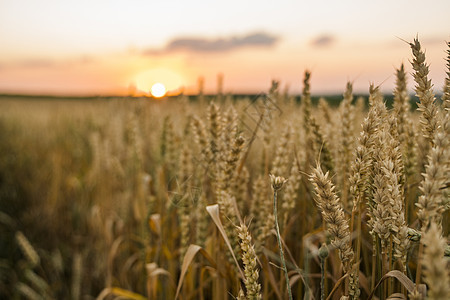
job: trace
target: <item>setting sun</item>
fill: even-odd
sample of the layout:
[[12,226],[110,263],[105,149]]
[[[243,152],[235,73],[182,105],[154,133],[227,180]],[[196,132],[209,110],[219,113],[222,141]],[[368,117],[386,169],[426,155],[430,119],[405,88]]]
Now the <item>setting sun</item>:
[[166,93],[166,89],[164,85],[161,83],[157,83],[152,86],[151,91],[152,96],[156,97],[157,98],[163,97]]
[[137,94],[142,93],[144,94],[150,92],[153,97],[161,97],[165,95],[173,95],[178,93],[180,89],[184,86],[186,81],[179,73],[167,68],[150,68],[152,69],[147,69],[136,74],[129,82],[131,82],[136,86],[136,90]]

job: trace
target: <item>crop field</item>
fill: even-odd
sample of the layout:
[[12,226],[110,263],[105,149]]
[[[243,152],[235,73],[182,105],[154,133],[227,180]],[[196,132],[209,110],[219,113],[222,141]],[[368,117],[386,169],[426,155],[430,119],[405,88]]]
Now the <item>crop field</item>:
[[[342,90],[341,102],[335,104],[324,98],[312,102],[310,91],[310,79],[314,72],[304,71],[301,98],[282,93],[276,80],[264,93],[248,97],[223,94],[150,98],[95,98],[75,99],[0,96],[0,299],[399,299],[450,299],[449,246],[450,223],[449,218],[450,48],[444,49],[441,69],[447,72],[446,87],[435,87],[428,77],[429,65],[418,40],[413,40],[408,66],[398,65],[393,101],[387,107],[379,86],[370,83],[367,96],[354,96],[351,81]],[[407,88],[414,88],[418,102],[412,100]]]

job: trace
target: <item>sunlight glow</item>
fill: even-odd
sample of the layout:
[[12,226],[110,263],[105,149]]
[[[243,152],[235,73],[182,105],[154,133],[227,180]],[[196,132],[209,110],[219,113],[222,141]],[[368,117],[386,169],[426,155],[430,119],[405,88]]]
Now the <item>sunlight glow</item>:
[[154,68],[152,69],[148,69],[137,74],[131,81],[135,83],[137,90],[142,92],[151,90],[153,88],[154,84],[163,82],[166,90],[168,92],[179,89],[180,87],[184,85],[184,79],[177,73],[167,68]]
[[158,98],[162,97],[166,94],[166,90],[165,86],[161,83],[157,83],[153,85],[151,89],[151,93],[153,97]]

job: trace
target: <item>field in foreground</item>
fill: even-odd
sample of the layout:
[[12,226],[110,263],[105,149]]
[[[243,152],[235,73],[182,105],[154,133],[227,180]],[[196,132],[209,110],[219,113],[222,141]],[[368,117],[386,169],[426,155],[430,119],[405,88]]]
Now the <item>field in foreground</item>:
[[267,94],[258,97],[236,99],[230,96],[198,97],[192,101],[184,97],[156,101],[147,99],[67,100],[1,99],[0,108],[0,298],[17,299],[175,299],[287,299],[289,294],[296,299],[388,298],[395,299],[448,299],[450,290],[447,237],[449,233],[449,93],[444,91],[442,104],[436,103],[417,44],[413,65],[420,111],[410,105],[403,66],[398,70],[393,108],[387,109],[377,87],[371,86],[369,99],[353,99],[351,83],[347,84],[340,107],[330,107],[325,99],[312,106],[309,90],[309,73],[305,71],[304,86],[300,104],[279,92],[275,81]]

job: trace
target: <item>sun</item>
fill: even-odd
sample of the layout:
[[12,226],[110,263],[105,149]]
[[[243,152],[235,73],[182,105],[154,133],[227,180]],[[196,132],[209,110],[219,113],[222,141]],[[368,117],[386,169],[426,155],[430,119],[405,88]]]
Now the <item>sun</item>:
[[186,85],[186,80],[179,73],[167,68],[160,67],[156,68],[147,69],[135,74],[130,80],[136,87],[135,95],[149,95],[155,98],[161,98],[165,96],[175,95],[179,93],[181,88]]
[[153,97],[158,98],[163,97],[166,93],[166,89],[164,85],[165,84],[159,83],[155,83],[151,88],[151,93]]

